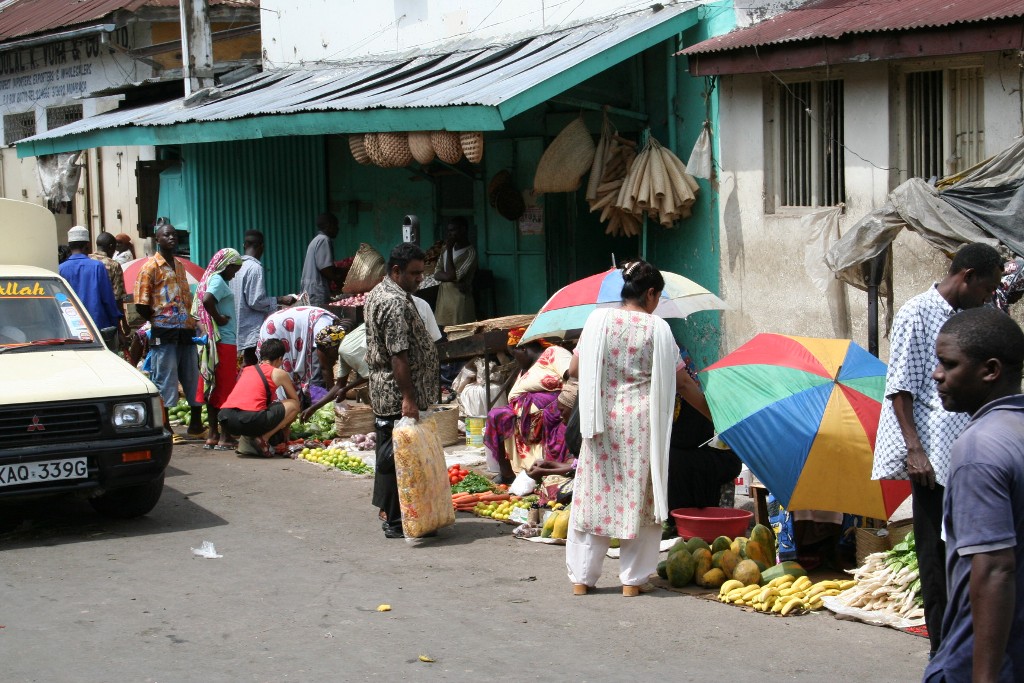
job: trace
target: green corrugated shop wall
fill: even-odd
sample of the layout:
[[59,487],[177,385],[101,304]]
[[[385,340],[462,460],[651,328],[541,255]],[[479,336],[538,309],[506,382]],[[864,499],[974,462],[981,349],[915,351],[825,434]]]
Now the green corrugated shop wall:
[[308,243],[315,233],[315,218],[327,208],[324,141],[320,136],[295,136],[244,141],[188,145],[182,146],[182,168],[193,216],[192,259],[204,266],[216,251],[227,246],[241,251],[245,230],[258,229],[265,234],[266,250],[263,260],[267,275],[267,292],[274,296],[298,291],[302,265]]

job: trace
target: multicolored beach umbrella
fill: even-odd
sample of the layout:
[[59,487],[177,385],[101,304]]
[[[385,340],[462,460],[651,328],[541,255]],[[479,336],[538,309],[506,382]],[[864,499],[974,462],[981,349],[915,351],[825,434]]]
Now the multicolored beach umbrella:
[[850,340],[821,339],[762,333],[701,373],[716,429],[721,437],[787,509],[815,509],[858,514],[886,520],[910,493],[909,481],[871,481],[873,452],[885,385],[886,365]]
[[[568,331],[582,329],[589,315],[596,307],[620,305],[623,282],[621,269],[611,269],[567,285],[554,294],[541,309],[521,340],[521,344],[537,339],[549,337],[564,337]],[[661,271],[666,283],[660,304],[654,313],[663,318],[684,318],[697,311],[726,309],[727,305],[717,296],[702,286],[683,276],[665,271]]]

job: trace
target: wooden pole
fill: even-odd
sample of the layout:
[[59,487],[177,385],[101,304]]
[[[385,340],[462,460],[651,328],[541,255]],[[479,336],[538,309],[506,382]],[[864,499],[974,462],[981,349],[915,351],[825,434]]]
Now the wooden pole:
[[183,72],[186,98],[200,90],[214,86],[213,57],[213,45],[209,20],[208,0],[180,0],[180,6]]

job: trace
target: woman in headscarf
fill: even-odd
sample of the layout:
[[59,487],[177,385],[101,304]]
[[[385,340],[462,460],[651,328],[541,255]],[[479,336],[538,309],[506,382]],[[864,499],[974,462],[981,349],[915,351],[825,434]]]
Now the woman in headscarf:
[[264,341],[271,338],[281,339],[285,345],[285,355],[281,368],[291,374],[297,390],[304,393],[314,401],[318,401],[327,390],[319,386],[318,391],[310,392],[310,383],[319,364],[317,349],[317,336],[326,328],[339,325],[340,321],[336,315],[325,309],[309,306],[296,306],[273,313],[265,320],[261,328],[257,348],[257,356]]
[[509,331],[507,346],[520,367],[520,374],[509,393],[507,406],[497,407],[489,412],[485,428],[485,444],[499,464],[503,481],[509,484],[519,471],[530,468],[538,460],[563,462],[571,458],[565,445],[565,427],[558,402],[558,398],[563,386],[563,377],[573,357],[567,350],[544,341],[537,341],[519,345],[526,328],[516,328]]
[[579,403],[582,446],[577,466],[566,550],[566,564],[574,595],[584,595],[596,585],[611,538],[620,538],[620,576],[624,596],[632,597],[649,589],[648,578],[656,568],[663,522],[669,515],[667,498],[670,441],[676,393],[706,416],[711,417],[702,393],[687,372],[668,323],[654,315],[666,283],[661,273],[649,263],[636,261],[624,265],[620,308],[597,308],[587,319],[568,375],[579,377]]
[[227,433],[220,433],[218,418],[219,410],[233,389],[238,371],[236,339],[235,299],[228,283],[240,269],[242,264],[241,255],[235,249],[225,248],[214,254],[196,290],[191,313],[199,321],[199,328],[206,337],[206,341],[200,353],[200,370],[204,381],[209,423],[209,433],[204,448],[220,450],[234,450],[235,444]]

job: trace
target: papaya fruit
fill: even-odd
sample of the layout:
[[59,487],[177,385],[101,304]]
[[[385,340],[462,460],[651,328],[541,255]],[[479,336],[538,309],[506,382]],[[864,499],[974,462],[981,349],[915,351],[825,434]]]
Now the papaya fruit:
[[769,565],[767,565],[759,561],[753,560],[751,561],[754,561],[757,566],[759,571],[762,572],[766,571],[769,567]]
[[733,540],[726,536],[718,536],[713,542],[710,549],[713,554],[723,550],[729,550]]
[[758,541],[750,540],[746,545],[745,550],[747,559],[763,563],[766,566],[773,564],[765,548]]
[[561,539],[566,539],[567,536],[570,514],[568,509],[564,509],[557,512],[551,535],[552,538]]
[[720,569],[711,569],[703,575],[698,584],[705,587],[720,587],[726,580],[724,572]]
[[706,573],[712,569],[712,556],[710,550],[706,548],[699,548],[692,554],[695,564],[695,577],[699,580]]
[[761,573],[761,582],[765,583],[788,574],[796,578],[807,575],[807,573],[800,564],[794,561],[786,561],[770,567]]
[[669,557],[675,553],[681,550],[687,550],[686,541],[681,538],[669,549],[668,554]]
[[660,578],[668,580],[667,565],[667,560],[663,560],[658,563],[657,568],[657,573]]
[[722,550],[716,552],[712,554],[712,568],[721,568],[721,559],[727,550]]
[[692,555],[697,550],[701,548],[710,549],[710,547],[704,539],[699,537],[694,537],[686,540],[686,548]]
[[719,563],[719,567],[724,573],[727,579],[733,578],[733,572],[738,564],[742,561],[742,558],[731,550],[727,551],[724,551]]
[[671,586],[678,588],[686,587],[692,580],[694,575],[695,563],[690,553],[684,548],[672,554],[666,561],[666,570],[667,578]]
[[552,513],[547,516],[544,522],[542,527],[541,538],[550,538],[553,530],[556,517],[556,513]]
[[756,524],[750,534],[749,540],[757,542],[765,552],[766,562],[769,566],[773,565],[776,554],[776,540],[773,531],[766,525]]
[[730,546],[730,550],[737,555],[741,557],[745,557],[745,547],[748,541],[749,540],[745,537],[740,536],[735,538]]
[[738,563],[732,573],[732,578],[743,582],[745,586],[760,584],[762,576],[756,564],[753,560],[747,559]]

